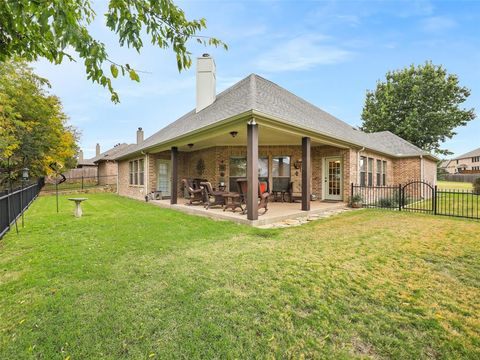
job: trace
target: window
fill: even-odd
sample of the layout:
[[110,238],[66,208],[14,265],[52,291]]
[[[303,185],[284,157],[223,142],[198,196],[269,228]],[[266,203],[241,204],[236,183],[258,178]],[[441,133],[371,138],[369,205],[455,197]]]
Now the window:
[[474,166],[473,165],[472,170],[480,170],[480,166]]
[[[237,191],[237,184],[236,180],[240,178],[245,178],[247,169],[247,162],[246,157],[230,157],[229,187],[230,191]],[[268,157],[259,157],[258,162],[258,172],[259,180],[264,181],[268,181],[269,172],[268,161]]]
[[139,185],[144,185],[144,159],[140,159],[138,163],[139,165]]
[[382,161],[377,159],[376,162],[376,186],[381,186],[382,184]]
[[133,185],[133,161],[130,161],[129,164],[129,184]]
[[144,185],[144,159],[139,159],[137,160],[133,160],[129,162],[129,184],[132,185]]
[[275,177],[290,177],[290,157],[288,156],[282,156],[278,157],[273,157],[272,160],[272,176]]
[[383,161],[382,163],[383,163],[382,180],[382,185],[385,186],[387,185],[386,179],[387,169],[387,161]]
[[360,184],[361,186],[365,186],[366,184],[366,157],[362,156],[360,158]]
[[480,156],[477,156],[472,158],[472,162],[480,162]]
[[373,186],[373,160],[372,158],[368,158],[368,186]]

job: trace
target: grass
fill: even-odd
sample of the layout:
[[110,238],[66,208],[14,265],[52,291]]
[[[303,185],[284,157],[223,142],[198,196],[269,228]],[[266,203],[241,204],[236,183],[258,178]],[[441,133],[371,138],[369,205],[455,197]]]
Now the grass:
[[437,185],[439,189],[458,190],[473,190],[473,184],[468,182],[463,182],[443,181],[439,181],[438,180]]
[[299,228],[263,230],[191,216],[108,194],[89,194],[84,206],[84,218],[76,219],[72,216],[73,205],[62,196],[59,215],[55,213],[55,197],[42,197],[33,204],[26,216],[26,227],[17,235],[11,231],[0,243],[0,359],[37,359],[260,358],[313,358],[478,359],[480,355],[480,222],[381,210],[361,210],[313,222]]

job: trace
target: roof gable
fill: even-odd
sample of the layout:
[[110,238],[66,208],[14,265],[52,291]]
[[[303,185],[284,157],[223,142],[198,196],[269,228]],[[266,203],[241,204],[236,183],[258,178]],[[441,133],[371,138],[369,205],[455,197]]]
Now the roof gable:
[[194,109],[140,143],[117,155],[118,158],[155,146],[186,134],[191,133],[224,120],[252,110],[280,119],[299,127],[312,130],[320,134],[343,140],[367,148],[396,156],[409,156],[430,155],[422,150],[388,131],[373,133],[366,133],[357,129],[333,116],[276,84],[253,73],[216,96],[215,102],[197,113]]

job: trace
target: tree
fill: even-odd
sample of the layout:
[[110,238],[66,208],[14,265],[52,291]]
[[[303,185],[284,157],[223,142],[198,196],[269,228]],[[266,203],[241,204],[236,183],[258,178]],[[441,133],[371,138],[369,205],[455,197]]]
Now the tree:
[[[139,74],[128,64],[118,64],[109,58],[105,44],[93,38],[87,27],[94,19],[96,15],[91,6],[92,0],[14,0],[16,1],[0,1],[0,18],[2,22],[0,29],[0,63],[17,55],[28,62],[44,58],[57,65],[67,58],[74,60],[73,53],[83,60],[88,78],[110,90],[112,102],[118,102],[119,98],[112,85],[111,77],[116,78],[120,71],[122,75],[128,75],[132,80],[139,81]],[[108,9],[105,18],[107,27],[118,36],[119,45],[132,47],[139,53],[143,46],[142,33],[148,35],[152,44],[164,49],[171,47],[176,55],[178,70],[188,69],[192,64],[191,55],[186,46],[191,38],[205,45],[220,46],[227,48],[226,44],[215,38],[197,35],[201,30],[206,28],[206,19],[187,20],[182,9],[176,6],[172,0],[109,0]],[[105,69],[105,65],[110,65],[110,74]]]
[[5,175],[11,171],[17,176],[20,169],[26,166],[30,168],[32,177],[49,173],[48,165],[52,162],[58,162],[62,164],[72,164],[78,149],[77,144],[78,134],[75,129],[67,125],[67,117],[63,112],[60,100],[55,96],[49,94],[43,89],[50,86],[48,81],[34,74],[31,68],[23,62],[10,62],[0,63],[0,167]]
[[449,73],[441,66],[437,66],[428,61],[424,65],[416,66],[412,65],[407,68],[386,73],[386,82],[378,82],[375,91],[367,91],[366,99],[362,114],[362,130],[367,132],[390,131],[424,150],[446,155],[451,154],[448,150],[440,148],[442,143],[455,135],[454,129],[459,126],[464,126],[476,117],[474,109],[464,109],[459,106],[470,96],[470,90],[459,85],[458,76]]

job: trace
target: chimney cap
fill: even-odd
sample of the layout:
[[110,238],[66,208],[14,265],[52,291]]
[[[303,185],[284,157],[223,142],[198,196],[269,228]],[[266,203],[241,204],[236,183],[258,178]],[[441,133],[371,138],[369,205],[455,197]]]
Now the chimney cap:
[[210,54],[206,53],[205,53],[201,56],[204,57],[210,57]]
[[142,127],[138,127],[138,130],[141,131],[142,131]]

